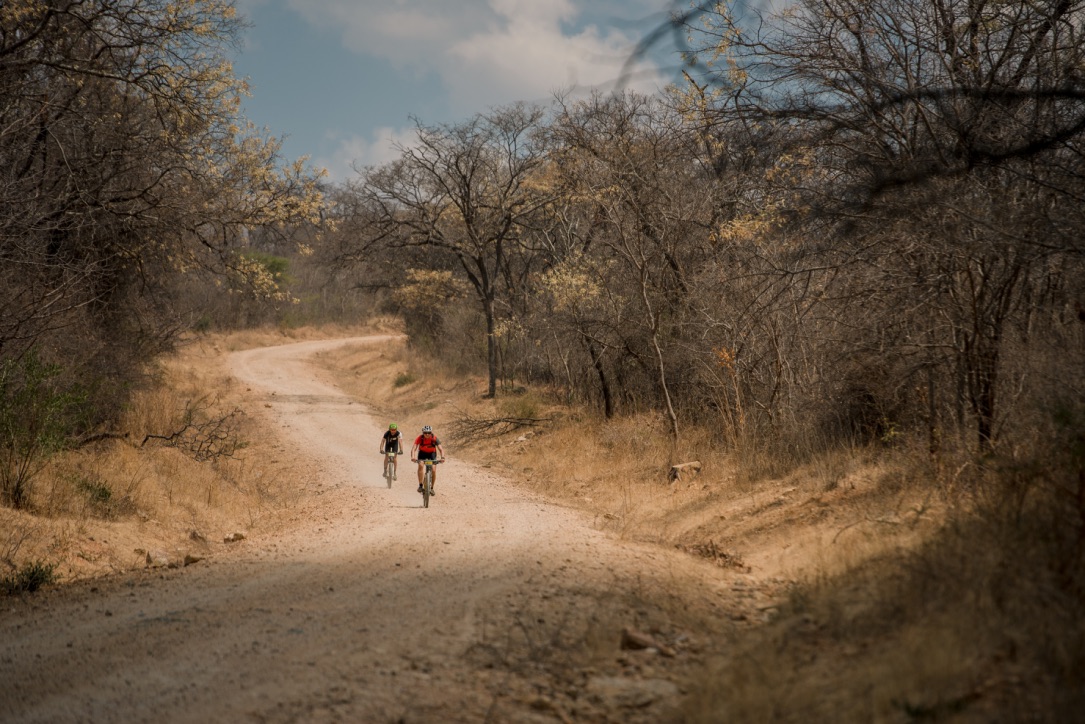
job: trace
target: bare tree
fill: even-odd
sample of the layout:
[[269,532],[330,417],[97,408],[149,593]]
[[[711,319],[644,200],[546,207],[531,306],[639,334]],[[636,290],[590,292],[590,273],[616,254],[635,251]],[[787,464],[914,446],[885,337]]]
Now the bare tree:
[[[723,56],[727,70],[711,83],[716,122],[786,128],[789,143],[780,153],[781,179],[771,222],[809,228],[816,218],[831,221],[832,244],[807,243],[786,265],[787,270],[847,265],[867,272],[837,276],[830,294],[862,306],[866,319],[879,321],[854,340],[875,350],[886,341],[885,329],[895,330],[892,346],[881,354],[913,359],[912,371],[956,366],[954,392],[972,411],[980,447],[988,450],[996,436],[1007,329],[1050,282],[1044,278],[1054,266],[1080,265],[1080,236],[1066,220],[1080,218],[1081,136],[1085,123],[1083,47],[1079,37],[1085,10],[1083,3],[1015,4],[945,0],[880,0],[871,4],[840,0],[804,0],[759,24],[741,24],[736,15],[712,9],[701,14],[711,20],[702,51]],[[869,280],[880,277],[896,294],[870,293]],[[887,305],[872,313],[878,298]]]
[[[640,363],[652,379],[676,445],[680,436],[679,416],[672,381],[687,377],[676,341],[682,336],[682,322],[690,306],[689,271],[701,263],[715,211],[713,177],[698,166],[689,146],[697,141],[682,120],[659,101],[629,93],[611,97],[595,96],[583,102],[563,103],[549,131],[553,138],[555,175],[560,179],[565,204],[580,207],[578,241],[568,241],[562,246],[577,253],[564,259],[567,268],[571,260],[577,266],[564,272],[565,286],[579,274],[588,273],[588,280],[578,286],[587,298],[585,284],[594,284],[594,303],[557,298],[557,304],[583,340],[598,376],[605,402],[610,398],[610,383],[600,358],[606,349],[620,350]],[[577,284],[564,294],[578,294]]]
[[532,183],[544,156],[536,134],[544,111],[521,104],[477,116],[463,124],[430,127],[418,123],[415,145],[401,147],[398,161],[366,171],[361,188],[370,221],[368,235],[359,241],[365,248],[416,249],[424,268],[439,266],[449,259],[470,284],[486,324],[488,395],[495,395],[498,375],[498,303],[506,289],[508,263],[522,244],[522,228],[548,203],[548,196]]

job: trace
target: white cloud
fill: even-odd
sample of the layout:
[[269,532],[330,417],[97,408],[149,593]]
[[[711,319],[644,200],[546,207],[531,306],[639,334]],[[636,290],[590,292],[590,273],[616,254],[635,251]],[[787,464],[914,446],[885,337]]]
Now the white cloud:
[[622,35],[602,33],[598,28],[590,26],[573,36],[563,35],[559,22],[543,23],[529,14],[512,14],[503,28],[465,38],[448,48],[447,54],[457,72],[444,75],[455,105],[471,108],[493,104],[496,99],[543,99],[560,89],[612,85],[620,71],[622,61],[630,53],[631,41]]
[[410,147],[416,141],[415,128],[376,128],[368,138],[356,135],[339,138],[336,148],[330,157],[313,158],[312,164],[327,169],[330,180],[340,182],[357,176],[357,169],[367,166],[377,166],[395,160],[402,153],[396,147],[397,143],[402,148]]
[[[359,0],[288,0],[290,6],[312,24],[340,32],[344,46],[356,53],[381,58],[402,71],[439,77],[448,93],[450,106],[458,115],[466,115],[517,100],[546,100],[556,91],[575,87],[612,86],[639,37],[615,27],[581,23],[588,0]],[[611,7],[614,15],[628,18],[667,6],[666,0],[641,0],[618,2],[593,1],[592,8]],[[637,87],[648,92],[655,89],[659,79],[638,74]]]

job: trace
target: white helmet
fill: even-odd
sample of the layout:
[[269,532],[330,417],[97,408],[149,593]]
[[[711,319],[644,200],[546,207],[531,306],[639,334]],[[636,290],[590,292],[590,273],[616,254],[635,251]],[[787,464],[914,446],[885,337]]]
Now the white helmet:
[[422,429],[423,434],[424,433],[432,433],[432,427],[429,425],[425,425]]

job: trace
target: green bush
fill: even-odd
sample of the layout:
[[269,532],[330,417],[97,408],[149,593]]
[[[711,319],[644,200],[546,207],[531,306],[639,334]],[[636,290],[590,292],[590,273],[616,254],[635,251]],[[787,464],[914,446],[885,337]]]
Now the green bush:
[[393,384],[396,389],[413,383],[415,379],[409,372],[401,372],[396,377]]
[[0,578],[0,591],[8,595],[24,592],[33,592],[45,585],[53,583],[57,580],[56,570],[57,564],[39,560],[28,562],[7,576]]
[[62,388],[58,381],[61,369],[57,366],[44,364],[32,350],[21,358],[0,361],[0,504],[24,509],[29,503],[34,478],[51,455],[64,448],[84,401],[84,396]]
[[213,321],[208,315],[204,314],[194,321],[192,325],[192,330],[199,334],[206,334],[210,332],[214,326]]

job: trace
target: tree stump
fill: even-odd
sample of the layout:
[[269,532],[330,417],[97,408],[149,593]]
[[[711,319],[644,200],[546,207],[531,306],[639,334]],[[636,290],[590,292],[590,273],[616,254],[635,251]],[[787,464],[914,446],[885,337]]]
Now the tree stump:
[[675,486],[684,480],[689,480],[698,475],[701,470],[702,465],[698,460],[684,463],[672,465],[669,472],[668,477],[669,481]]

